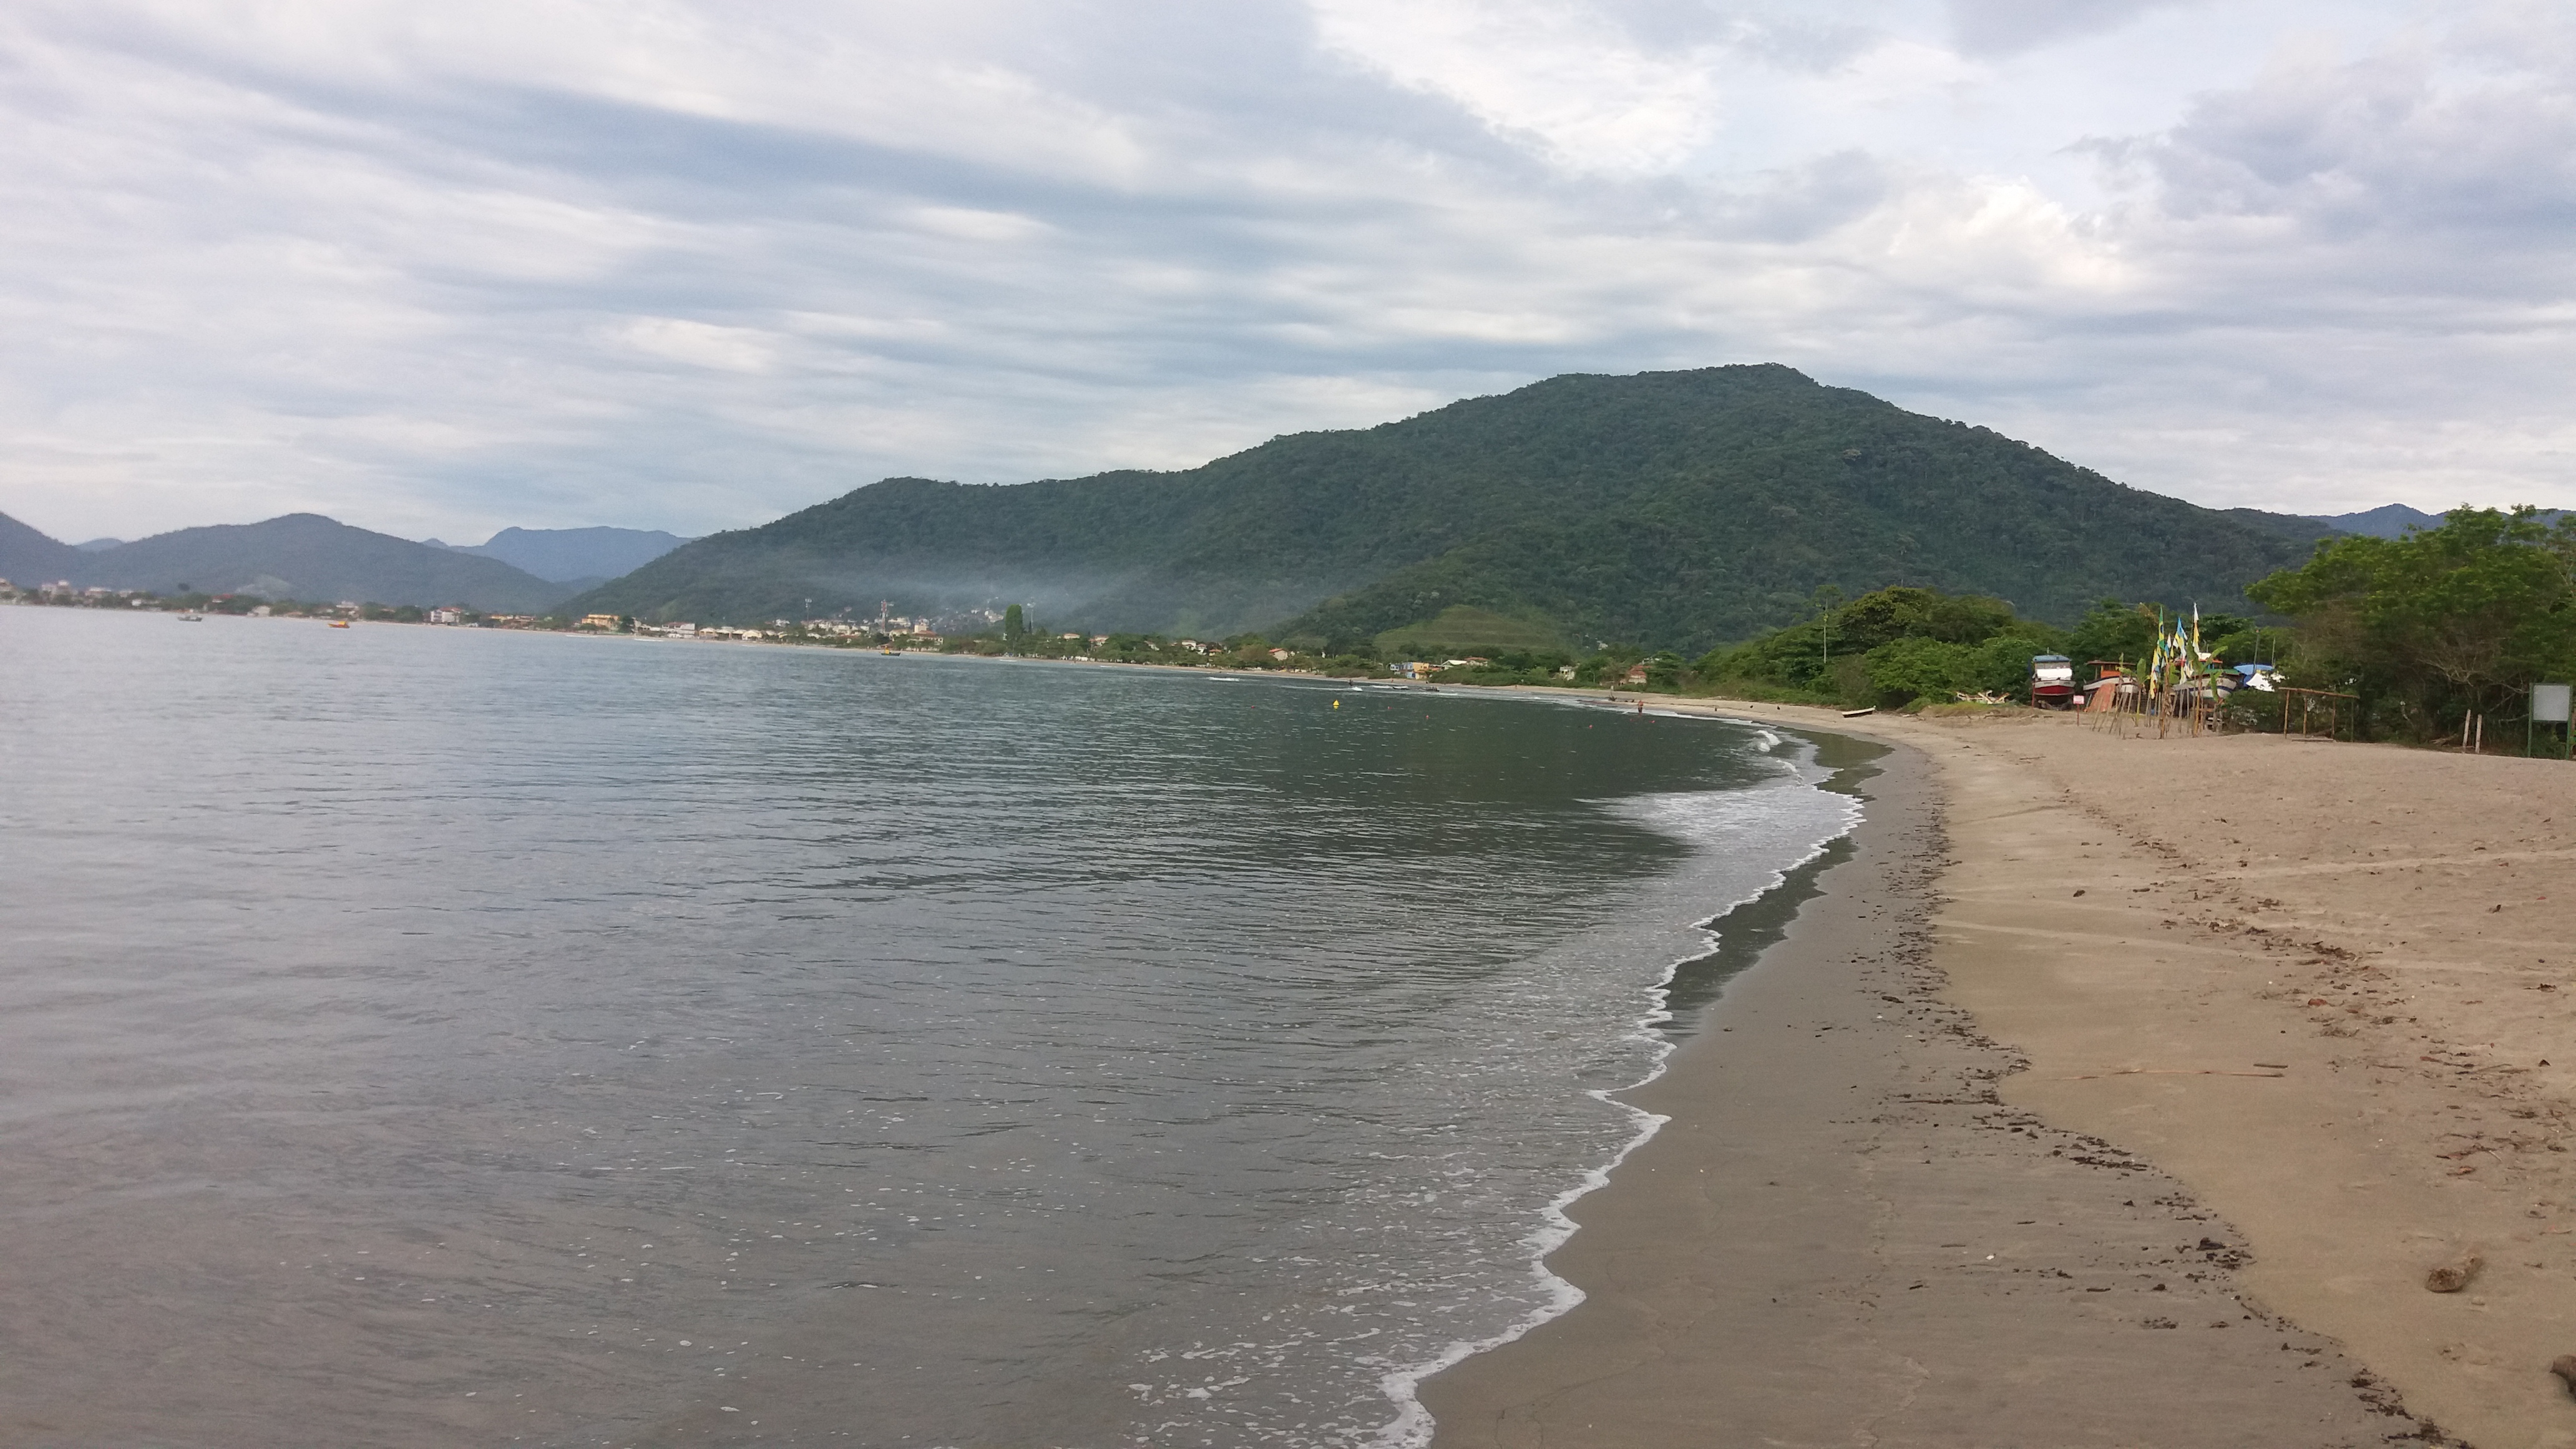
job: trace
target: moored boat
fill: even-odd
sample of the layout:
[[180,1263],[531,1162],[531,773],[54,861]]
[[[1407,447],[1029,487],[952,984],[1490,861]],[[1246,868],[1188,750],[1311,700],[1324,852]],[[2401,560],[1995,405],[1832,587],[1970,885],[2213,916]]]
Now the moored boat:
[[2070,707],[2076,693],[2074,664],[2067,656],[2054,654],[2040,654],[2032,658],[2030,693],[2032,705],[2039,708],[2062,709]]

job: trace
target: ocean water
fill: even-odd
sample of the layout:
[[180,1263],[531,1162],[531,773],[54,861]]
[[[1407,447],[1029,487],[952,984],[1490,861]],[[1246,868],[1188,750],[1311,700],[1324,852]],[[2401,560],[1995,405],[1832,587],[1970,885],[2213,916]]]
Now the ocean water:
[[1409,1395],[1420,1374],[1567,1306],[1535,1260],[1565,1229],[1560,1212],[1651,1125],[1607,1094],[1656,1070],[1661,981],[1710,942],[1698,924],[1765,889],[1851,822],[1799,745],[1748,726],[1312,681],[404,627],[0,609],[0,1442],[35,1445],[1363,1445],[1420,1443],[1431,1430]]

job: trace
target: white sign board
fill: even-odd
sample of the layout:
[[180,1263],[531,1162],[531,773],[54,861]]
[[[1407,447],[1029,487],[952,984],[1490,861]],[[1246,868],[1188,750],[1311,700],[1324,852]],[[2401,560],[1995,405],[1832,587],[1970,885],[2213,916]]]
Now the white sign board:
[[2537,683],[2531,688],[2530,719],[2535,722],[2569,722],[2571,713],[2571,686],[2563,683]]

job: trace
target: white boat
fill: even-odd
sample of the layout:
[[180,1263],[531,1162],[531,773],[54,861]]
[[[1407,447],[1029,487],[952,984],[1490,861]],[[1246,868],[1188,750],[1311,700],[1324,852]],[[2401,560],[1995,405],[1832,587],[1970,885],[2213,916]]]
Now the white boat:
[[204,622],[205,615],[191,610],[182,612],[178,617],[178,622]]

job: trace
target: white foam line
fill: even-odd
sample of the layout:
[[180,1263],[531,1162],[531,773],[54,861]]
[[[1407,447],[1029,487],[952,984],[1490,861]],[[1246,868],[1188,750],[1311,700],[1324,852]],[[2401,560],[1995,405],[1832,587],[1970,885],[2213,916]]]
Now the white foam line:
[[[1720,938],[1714,926],[1726,916],[1786,886],[1790,873],[1818,858],[1833,841],[1849,835],[1865,813],[1860,800],[1846,796],[1841,826],[1816,840],[1798,858],[1772,872],[1764,885],[1713,913],[1695,927],[1707,938],[1708,950],[1672,960],[1650,992],[1653,1004],[1625,1039],[1653,1045],[1653,1063],[1641,1078],[1622,1087],[1586,1089],[1587,1096],[1630,1114],[1638,1130],[1607,1162],[1588,1169],[1578,1183],[1557,1196],[1542,1211],[1542,1226],[1523,1241],[1530,1247],[1530,1270],[1548,1292],[1549,1301],[1497,1335],[1474,1341],[1455,1341],[1430,1361],[1397,1369],[1381,1377],[1381,1389],[1397,1404],[1397,1417],[1378,1432],[1375,1442],[1390,1449],[1423,1449],[1432,1442],[1435,1423],[1417,1395],[1422,1381],[1475,1355],[1514,1342],[1536,1328],[1572,1310],[1587,1299],[1580,1288],[1547,1269],[1545,1259],[1579,1230],[1567,1211],[1575,1202],[1607,1185],[1617,1168],[1671,1119],[1619,1100],[1619,1095],[1646,1086],[1662,1076],[1675,1045],[1653,1029],[1672,1019],[1669,988],[1683,966],[1715,952]],[[1792,768],[1803,778],[1812,762],[1811,748]],[[1767,754],[1780,740],[1765,729],[1759,749]]]

